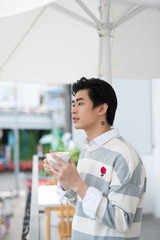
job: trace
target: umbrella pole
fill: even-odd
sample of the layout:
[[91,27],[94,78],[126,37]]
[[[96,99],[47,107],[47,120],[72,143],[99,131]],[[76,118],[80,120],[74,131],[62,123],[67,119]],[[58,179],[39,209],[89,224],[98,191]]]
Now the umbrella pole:
[[18,195],[19,189],[18,182],[19,166],[19,131],[17,127],[17,125],[14,130],[14,136],[15,140],[14,145],[15,143],[14,148],[14,168],[15,184],[15,188]]
[[105,35],[104,38],[104,72],[105,80],[109,83],[111,84],[112,82],[111,64],[111,56],[110,41],[110,35]]
[[14,130],[14,167],[15,183],[15,188],[17,192],[18,195],[19,189],[18,181],[19,167],[19,135],[18,120],[17,104],[17,83],[16,85],[16,104],[14,112],[15,119]]
[[107,1],[107,4],[106,1],[107,0],[100,0],[100,11],[101,21],[99,21],[99,20],[81,0],[75,0],[81,7],[90,17],[96,24],[99,35],[101,39],[100,38],[99,66],[99,74],[100,78],[102,75],[107,82],[111,83],[111,78],[112,80],[111,73],[111,60],[110,41],[110,27],[109,20],[110,4],[110,0]]
[[111,56],[110,37],[110,24],[109,20],[110,12],[110,0],[106,3],[106,1],[102,0],[100,2],[100,7],[101,23],[101,27],[99,31],[99,35],[102,39],[100,42],[102,50],[101,49],[100,56],[101,60],[99,61],[101,62],[103,67],[102,66],[104,78],[107,82],[111,84],[112,82],[111,62]]

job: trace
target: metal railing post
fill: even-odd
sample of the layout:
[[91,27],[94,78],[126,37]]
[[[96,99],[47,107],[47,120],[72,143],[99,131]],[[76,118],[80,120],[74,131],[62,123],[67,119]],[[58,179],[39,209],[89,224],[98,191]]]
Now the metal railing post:
[[36,155],[33,156],[32,178],[32,182],[31,197],[31,205],[30,222],[29,239],[30,240],[39,240],[39,215],[38,198],[38,185],[39,173],[38,160],[38,156]]

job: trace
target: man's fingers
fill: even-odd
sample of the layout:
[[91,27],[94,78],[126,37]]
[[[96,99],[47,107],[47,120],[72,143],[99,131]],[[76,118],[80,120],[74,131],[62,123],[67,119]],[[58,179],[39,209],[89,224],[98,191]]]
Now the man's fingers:
[[47,158],[46,157],[43,161],[43,164],[46,164],[44,163],[49,164],[49,162]]
[[50,162],[49,166],[50,166],[51,169],[55,169],[56,171],[60,171],[61,170],[61,166],[55,163]]
[[57,176],[57,172],[58,173],[56,169],[52,167],[50,167],[50,171],[53,172],[51,173]]
[[50,150],[50,153],[53,153],[57,151]]
[[53,153],[52,152],[52,156],[59,164],[63,165],[67,163],[62,159]]
[[51,169],[49,168],[44,166],[44,171],[51,173],[52,173]]
[[52,175],[57,175],[58,171],[58,167],[57,169],[56,164],[58,166],[56,163],[54,167],[54,164],[52,164],[44,163],[43,166],[44,171],[45,171],[51,174]]
[[72,167],[76,167],[75,163],[70,157],[69,161]]

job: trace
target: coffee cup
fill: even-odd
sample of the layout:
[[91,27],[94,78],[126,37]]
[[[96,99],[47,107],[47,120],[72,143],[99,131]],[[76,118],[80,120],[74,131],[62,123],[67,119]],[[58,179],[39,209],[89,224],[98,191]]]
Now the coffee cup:
[[[70,153],[68,152],[54,152],[54,154],[63,160],[67,163],[69,162],[70,157]],[[47,159],[48,161],[52,161],[54,163],[59,164],[54,158],[51,153],[48,153],[47,155]]]

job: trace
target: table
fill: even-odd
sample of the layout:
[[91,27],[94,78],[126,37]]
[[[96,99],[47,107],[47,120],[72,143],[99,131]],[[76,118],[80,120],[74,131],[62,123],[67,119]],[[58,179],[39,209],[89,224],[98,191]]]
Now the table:
[[56,211],[60,209],[60,203],[59,198],[57,192],[57,188],[59,188],[55,185],[43,185],[38,187],[38,202],[39,208],[43,207],[44,208],[46,220],[45,221],[45,240],[50,240],[50,219],[51,211]]

